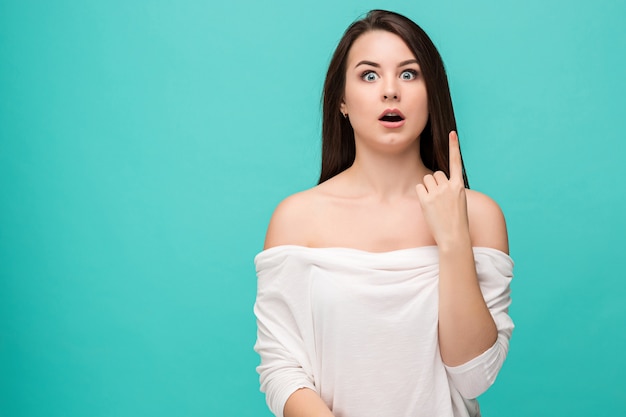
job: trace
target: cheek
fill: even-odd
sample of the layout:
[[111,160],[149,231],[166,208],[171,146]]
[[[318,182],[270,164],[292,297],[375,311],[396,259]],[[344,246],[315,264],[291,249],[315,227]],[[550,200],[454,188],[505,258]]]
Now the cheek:
[[358,104],[358,100],[356,99],[354,90],[348,82],[347,84],[344,93],[344,102],[346,106],[348,111],[352,110],[352,109],[357,102]]
[[420,90],[417,95],[418,98],[419,99],[415,100],[415,105],[416,111],[417,111],[422,114],[426,114],[425,115],[427,118],[429,113],[428,104],[428,100],[425,89]]
[[346,81],[344,93],[344,101],[350,108],[354,109],[366,107],[368,106],[368,101],[371,94],[371,88],[366,88],[362,83],[357,80],[350,79]]
[[368,95],[359,90],[353,91],[346,90],[345,101],[348,113],[351,114],[352,118],[363,117],[371,113],[372,109],[374,108]]

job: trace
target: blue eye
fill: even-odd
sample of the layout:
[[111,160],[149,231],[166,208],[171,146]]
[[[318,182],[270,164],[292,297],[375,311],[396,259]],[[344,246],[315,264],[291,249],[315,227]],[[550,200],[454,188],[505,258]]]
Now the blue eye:
[[361,77],[364,81],[371,82],[376,81],[379,77],[375,72],[371,71],[365,71],[361,76]]
[[406,70],[401,73],[400,78],[404,80],[412,80],[416,78],[417,76],[417,72],[418,71],[410,69],[412,70]]

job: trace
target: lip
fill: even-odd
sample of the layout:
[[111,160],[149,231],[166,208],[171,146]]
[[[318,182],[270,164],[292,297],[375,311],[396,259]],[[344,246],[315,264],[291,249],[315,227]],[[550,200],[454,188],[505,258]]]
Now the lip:
[[394,113],[398,115],[403,119],[405,119],[405,117],[403,113],[398,109],[394,108],[390,108],[392,109],[387,109],[382,112],[379,116],[379,120],[387,114],[390,113]]
[[383,121],[379,121],[379,122],[383,127],[392,129],[397,128],[398,128],[404,125],[405,121],[406,120],[400,120],[402,121],[395,122]]
[[[394,108],[392,109],[387,109],[379,115],[379,122],[383,127],[392,129],[402,127],[405,123],[406,119],[404,115],[400,110]],[[394,113],[401,117],[403,119],[401,120],[396,122],[386,121],[381,120],[384,116],[389,113]]]

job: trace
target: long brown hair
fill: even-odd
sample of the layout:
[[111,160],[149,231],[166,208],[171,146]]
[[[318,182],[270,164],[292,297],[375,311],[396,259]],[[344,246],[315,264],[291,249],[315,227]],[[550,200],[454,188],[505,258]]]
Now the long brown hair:
[[[420,137],[420,153],[424,166],[433,171],[441,171],[449,176],[449,132],[457,129],[447,77],[442,59],[430,38],[419,26],[409,19],[397,13],[381,10],[372,10],[363,18],[353,23],[346,31],[340,41],[332,57],[325,80],[323,93],[322,150],[322,164],[319,184],[345,170],[353,164],[356,152],[353,129],[349,121],[340,114],[340,105],[344,96],[348,53],[355,40],[364,33],[375,30],[383,30],[399,36],[406,44],[417,60],[424,78],[427,94],[429,116],[428,121]],[[466,188],[470,187],[463,164],[463,176]]]

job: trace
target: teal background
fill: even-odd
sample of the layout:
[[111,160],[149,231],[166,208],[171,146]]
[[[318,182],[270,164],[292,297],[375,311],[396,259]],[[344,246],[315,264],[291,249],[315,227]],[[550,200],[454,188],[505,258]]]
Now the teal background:
[[470,184],[499,201],[508,219],[512,255],[516,262],[512,313],[517,325],[508,359],[495,385],[481,400],[484,416],[593,416],[622,414],[626,406],[626,282],[623,264],[626,207],[623,124],[625,119],[626,3],[621,1],[413,1],[215,2],[195,0],[165,1],[5,1],[0,2],[0,416],[269,416],[256,374],[254,303],[256,281],[252,258],[261,248],[272,208],[286,195],[314,185],[319,171],[320,91],[328,60],[345,27],[364,12],[380,6],[406,14],[425,28],[441,51],[448,69]]

